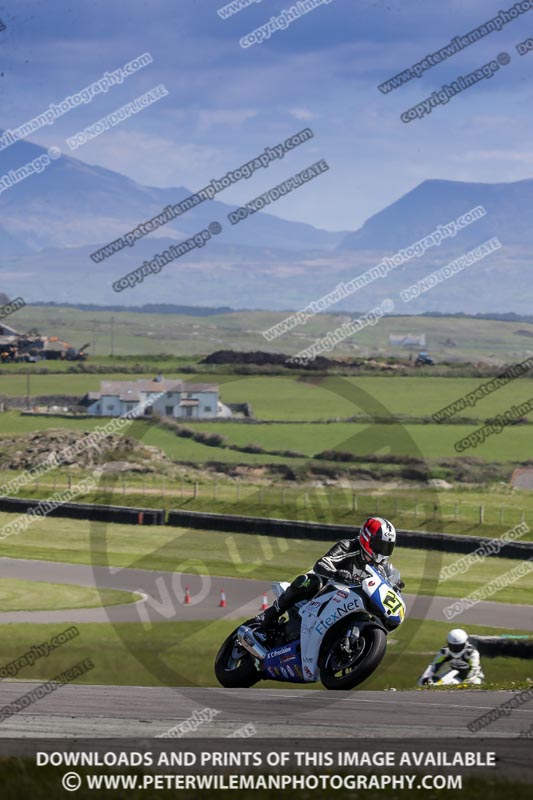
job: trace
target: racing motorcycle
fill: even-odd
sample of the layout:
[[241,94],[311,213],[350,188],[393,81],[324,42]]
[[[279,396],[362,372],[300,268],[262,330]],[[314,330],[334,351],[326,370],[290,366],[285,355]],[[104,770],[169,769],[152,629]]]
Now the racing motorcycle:
[[[368,576],[359,582],[348,585],[329,581],[312,600],[298,602],[284,614],[273,629],[264,630],[256,620],[249,620],[233,631],[222,644],[215,659],[215,674],[221,685],[228,688],[250,687],[262,680],[273,680],[292,683],[311,683],[320,680],[326,689],[347,690],[359,685],[375,671],[385,654],[387,634],[401,624],[405,615],[405,603],[401,597],[378,571],[369,565],[367,569]],[[290,584],[279,582],[272,585],[275,596],[279,596]]]
[[484,679],[483,673],[473,678],[466,678],[464,668],[460,669],[454,668],[452,663],[452,667],[440,676],[433,676],[429,666],[417,681],[418,688],[427,688],[435,686],[460,685],[478,685],[482,683]]
[[465,681],[461,679],[459,670],[452,669],[438,677],[432,677],[425,673],[418,679],[417,686],[420,687],[440,686],[447,685],[458,685],[464,683]]

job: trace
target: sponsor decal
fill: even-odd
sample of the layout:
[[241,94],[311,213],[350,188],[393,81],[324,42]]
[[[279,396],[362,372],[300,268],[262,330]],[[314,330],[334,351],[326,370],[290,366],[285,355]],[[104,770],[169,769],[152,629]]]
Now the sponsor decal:
[[334,613],[319,621],[319,623],[315,626],[315,630],[318,634],[323,635],[325,631],[341,618],[355,610],[358,606],[358,602],[356,600],[347,602],[335,609]]
[[349,596],[349,592],[344,590],[339,589],[337,592],[336,597],[342,598],[346,598]]
[[286,653],[292,652],[291,647],[286,647],[284,648],[270,651],[267,657],[270,658],[274,658],[282,655]]
[[291,662],[296,660],[296,655],[294,654],[289,654],[291,655],[286,655],[281,657],[280,659],[281,663]]
[[368,586],[370,587],[374,586],[376,582],[373,579],[368,581]]
[[304,666],[304,670],[305,674],[311,678],[313,677],[313,674],[311,670],[306,666]]
[[383,539],[387,541],[396,541],[396,535],[395,531],[387,521],[382,527],[382,531]]

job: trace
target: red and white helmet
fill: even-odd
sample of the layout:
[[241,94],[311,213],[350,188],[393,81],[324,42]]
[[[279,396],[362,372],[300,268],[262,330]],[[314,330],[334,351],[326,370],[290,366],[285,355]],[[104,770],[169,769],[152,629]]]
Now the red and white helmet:
[[394,527],[388,520],[378,517],[371,517],[364,522],[360,529],[359,540],[363,553],[367,555],[369,559],[376,563],[380,563],[392,554],[396,541],[396,531]]

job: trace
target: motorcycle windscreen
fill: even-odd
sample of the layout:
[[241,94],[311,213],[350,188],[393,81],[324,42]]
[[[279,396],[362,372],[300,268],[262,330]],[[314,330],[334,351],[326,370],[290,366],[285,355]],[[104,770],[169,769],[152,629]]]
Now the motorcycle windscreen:
[[364,581],[364,588],[371,602],[379,613],[398,626],[403,621],[405,614],[405,605],[403,600],[381,576],[372,567],[368,567],[367,571],[371,572],[373,577],[369,578]]

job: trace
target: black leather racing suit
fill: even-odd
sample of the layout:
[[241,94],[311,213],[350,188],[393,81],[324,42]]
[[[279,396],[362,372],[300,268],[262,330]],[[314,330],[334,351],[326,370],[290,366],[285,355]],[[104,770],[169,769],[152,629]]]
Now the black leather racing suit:
[[[272,615],[281,614],[297,602],[314,597],[329,579],[344,583],[351,583],[368,576],[366,569],[368,565],[363,556],[358,538],[341,540],[316,562],[312,570],[305,574],[297,576],[286,590],[274,603]],[[404,587],[399,571],[392,565],[388,559],[384,559],[380,564],[373,564],[374,568],[383,574],[384,578],[398,591]]]

